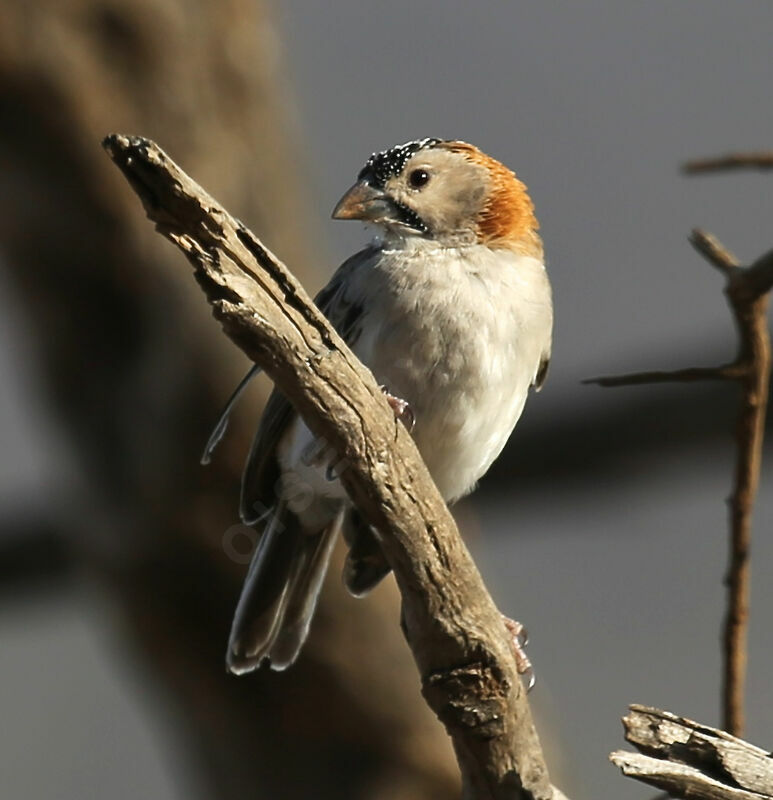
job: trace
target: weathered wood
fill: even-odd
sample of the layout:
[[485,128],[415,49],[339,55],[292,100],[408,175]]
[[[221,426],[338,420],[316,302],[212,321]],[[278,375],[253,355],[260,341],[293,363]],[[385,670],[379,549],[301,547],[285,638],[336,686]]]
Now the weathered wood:
[[612,753],[610,759],[627,775],[657,787],[676,797],[701,798],[708,800],[768,800],[773,797],[773,755],[728,733],[655,708],[633,705],[628,716],[623,719],[627,740],[640,750],[641,754],[619,751]]
[[158,230],[184,252],[226,333],[245,353],[262,366],[296,407],[310,428],[339,453],[338,472],[350,496],[383,537],[383,549],[395,573],[403,600],[402,625],[420,672],[424,696],[451,736],[461,769],[466,798],[551,798],[552,788],[504,624],[409,434],[396,420],[372,374],[356,359],[288,270],[249,230],[225,211],[150,140],[114,134],[105,140],[105,147],[137,193]]

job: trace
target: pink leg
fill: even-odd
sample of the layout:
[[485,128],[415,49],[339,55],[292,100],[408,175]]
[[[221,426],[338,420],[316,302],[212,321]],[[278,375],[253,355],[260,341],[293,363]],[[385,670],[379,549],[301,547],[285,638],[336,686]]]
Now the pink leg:
[[416,422],[414,413],[409,403],[401,398],[394,396],[388,391],[387,387],[382,385],[381,389],[394,413],[396,418],[403,422],[408,431],[412,432]]
[[534,686],[536,681],[534,671],[531,663],[525,651],[525,648],[528,642],[528,635],[524,626],[519,622],[502,615],[503,621],[508,632],[511,636],[511,641],[515,656],[518,673],[524,677],[526,682],[527,691],[531,691]]

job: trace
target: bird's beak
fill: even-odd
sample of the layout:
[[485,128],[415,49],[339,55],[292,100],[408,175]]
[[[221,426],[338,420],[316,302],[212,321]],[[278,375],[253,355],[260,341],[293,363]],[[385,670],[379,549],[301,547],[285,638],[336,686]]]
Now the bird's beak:
[[335,219],[356,219],[371,222],[377,222],[393,218],[394,209],[393,205],[382,190],[373,187],[367,181],[361,180],[354,184],[343,196],[336,206],[331,217]]

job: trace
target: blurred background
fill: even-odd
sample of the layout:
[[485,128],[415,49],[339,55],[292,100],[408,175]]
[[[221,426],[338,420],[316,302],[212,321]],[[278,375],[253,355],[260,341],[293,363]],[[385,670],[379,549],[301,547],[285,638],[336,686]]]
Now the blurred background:
[[[239,471],[269,383],[258,381],[209,468],[197,461],[220,406],[248,364],[215,324],[183,258],[151,229],[136,199],[98,145],[104,134],[116,130],[151,137],[271,246],[315,292],[338,263],[367,240],[361,227],[330,222],[329,212],[371,151],[423,135],[467,139],[514,168],[531,189],[542,225],[556,305],[554,358],[546,388],[532,399],[504,455],[457,515],[501,610],[527,623],[538,683],[532,697],[554,778],[573,797],[648,798],[652,793],[620,777],[605,757],[622,743],[620,719],[630,701],[657,705],[712,725],[719,723],[720,631],[736,395],[733,387],[694,385],[604,390],[579,384],[584,377],[626,371],[717,363],[733,357],[735,336],[718,275],[692,252],[685,237],[695,224],[711,230],[745,261],[772,247],[773,177],[758,172],[685,179],[677,170],[685,158],[773,147],[770,46],[773,14],[770,2],[476,2],[385,3],[234,0],[4,0],[0,36],[0,634],[0,797],[37,798],[445,798],[457,792],[457,771],[441,727],[422,705],[415,670],[399,633],[397,597],[391,580],[362,602],[346,597],[334,568],[304,656],[290,672],[236,680],[223,674],[225,641],[244,566],[227,558],[222,543],[236,520]],[[768,446],[755,518],[747,739],[773,747],[772,628],[773,493]]]

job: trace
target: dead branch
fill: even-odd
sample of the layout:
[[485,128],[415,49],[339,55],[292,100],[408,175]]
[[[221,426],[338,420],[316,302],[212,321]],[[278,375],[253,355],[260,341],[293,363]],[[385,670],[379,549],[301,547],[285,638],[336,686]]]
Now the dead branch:
[[671,372],[646,372],[596,378],[586,382],[608,387],[652,383],[710,380],[731,380],[739,383],[742,393],[736,429],[737,455],[733,493],[730,501],[731,529],[729,566],[725,580],[728,590],[728,604],[724,627],[723,722],[725,729],[739,735],[744,727],[744,698],[749,605],[751,516],[759,479],[770,373],[770,343],[767,318],[768,294],[773,284],[773,251],[765,254],[748,267],[742,267],[715,237],[699,229],[694,229],[689,241],[706,260],[722,272],[726,279],[725,293],[735,319],[739,335],[738,355],[733,363],[714,367],[701,367]]
[[628,715],[623,720],[627,740],[639,749],[640,754],[623,751],[612,752],[609,759],[622,769],[623,773],[663,790],[673,797],[696,798],[703,800],[770,800],[773,796],[773,755],[729,734],[658,709],[633,704]]
[[183,250],[227,335],[253,360],[261,365],[297,408],[312,431],[335,447],[346,466],[338,472],[352,499],[382,534],[384,551],[395,573],[403,599],[402,626],[421,675],[423,695],[452,737],[467,798],[551,798],[552,789],[524,691],[516,671],[514,656],[500,616],[409,434],[396,420],[371,373],[361,365],[292,275],[246,227],[228,214],[150,140],[113,134],[103,144],[134,189],[158,231]]
[[691,160],[683,164],[682,171],[687,174],[700,174],[713,172],[748,169],[757,170],[766,170],[773,169],[773,152],[765,151],[753,153],[732,153],[717,157]]

